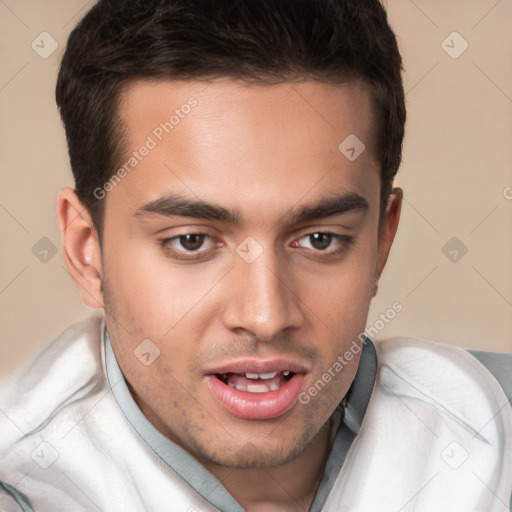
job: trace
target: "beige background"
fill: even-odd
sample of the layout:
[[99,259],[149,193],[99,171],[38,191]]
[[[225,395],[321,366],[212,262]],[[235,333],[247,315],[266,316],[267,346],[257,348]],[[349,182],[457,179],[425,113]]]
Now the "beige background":
[[[403,164],[396,183],[405,190],[405,202],[398,235],[368,319],[369,327],[397,300],[404,309],[378,333],[377,339],[399,335],[413,335],[477,349],[512,352],[512,31],[512,0],[387,0],[388,11],[404,57],[408,110],[409,114]],[[0,0],[0,45],[1,57],[0,94],[0,223],[2,246],[0,273],[0,316],[2,372],[9,373],[71,322],[92,314],[83,304],[63,265],[55,209],[58,190],[72,184],[63,131],[54,102],[54,88],[58,65],[68,33],[92,3],[75,0]],[[41,32],[48,32],[60,46],[45,60],[31,48],[32,41],[41,41]],[[46,262],[36,258],[34,246],[45,236],[59,249],[54,256],[48,253]],[[452,262],[442,249],[455,236],[469,251],[461,258],[460,248],[448,246],[445,252],[457,250],[458,261]],[[455,59],[462,48],[467,41],[468,49]]]

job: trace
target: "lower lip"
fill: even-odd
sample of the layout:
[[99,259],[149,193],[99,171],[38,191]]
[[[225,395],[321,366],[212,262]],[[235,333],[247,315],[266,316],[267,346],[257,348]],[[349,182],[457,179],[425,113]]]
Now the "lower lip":
[[238,418],[254,420],[263,420],[272,419],[280,416],[289,411],[295,404],[302,388],[305,376],[302,374],[294,374],[294,376],[277,390],[261,393],[254,393],[241,391],[226,384],[213,375],[208,375],[206,379],[210,390],[213,395],[227,411]]

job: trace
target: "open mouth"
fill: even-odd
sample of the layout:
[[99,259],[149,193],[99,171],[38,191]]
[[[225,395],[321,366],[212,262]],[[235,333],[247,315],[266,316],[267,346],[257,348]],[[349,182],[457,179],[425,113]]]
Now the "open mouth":
[[295,374],[289,370],[283,371],[276,371],[264,373],[235,373],[231,372],[222,374],[217,374],[214,376],[225,384],[239,391],[251,393],[265,393],[278,390],[286,383],[292,379]]
[[[262,371],[258,368],[232,368],[227,368],[205,375],[206,382],[212,395],[223,408],[232,415],[242,419],[255,420],[266,420],[278,417],[291,410],[296,403],[305,381],[305,374],[299,369],[276,369],[272,370],[267,367]],[[284,364],[279,366],[286,368]]]

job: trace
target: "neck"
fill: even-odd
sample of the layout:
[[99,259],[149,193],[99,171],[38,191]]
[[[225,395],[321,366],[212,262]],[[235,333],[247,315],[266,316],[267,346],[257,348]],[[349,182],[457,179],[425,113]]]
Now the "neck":
[[302,512],[309,510],[323,475],[326,461],[332,447],[342,416],[341,412],[338,408],[331,418],[322,428],[305,450],[293,460],[280,466],[275,467],[252,469],[239,469],[219,466],[207,460],[201,460],[202,464],[220,481],[227,490],[247,512]]

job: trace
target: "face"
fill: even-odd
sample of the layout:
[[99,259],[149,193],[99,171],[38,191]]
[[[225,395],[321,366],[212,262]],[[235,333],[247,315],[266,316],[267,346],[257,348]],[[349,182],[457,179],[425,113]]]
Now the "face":
[[[248,85],[226,79],[210,82],[134,82],[123,92],[120,112],[127,128],[125,170],[105,188],[105,216],[101,266],[103,299],[111,341],[121,368],[140,407],[158,429],[200,459],[234,467],[269,467],[291,460],[308,446],[331,416],[353,381],[360,354],[333,373],[333,364],[357,341],[365,326],[369,305],[396,228],[391,213],[384,221],[384,234],[379,237],[380,166],[376,158],[369,90],[357,83],[330,85],[312,81],[274,85]],[[366,146],[356,160],[347,158],[337,147],[352,133]],[[326,385],[317,385],[329,368],[334,375]],[[316,384],[320,390],[312,397],[307,391]]]

